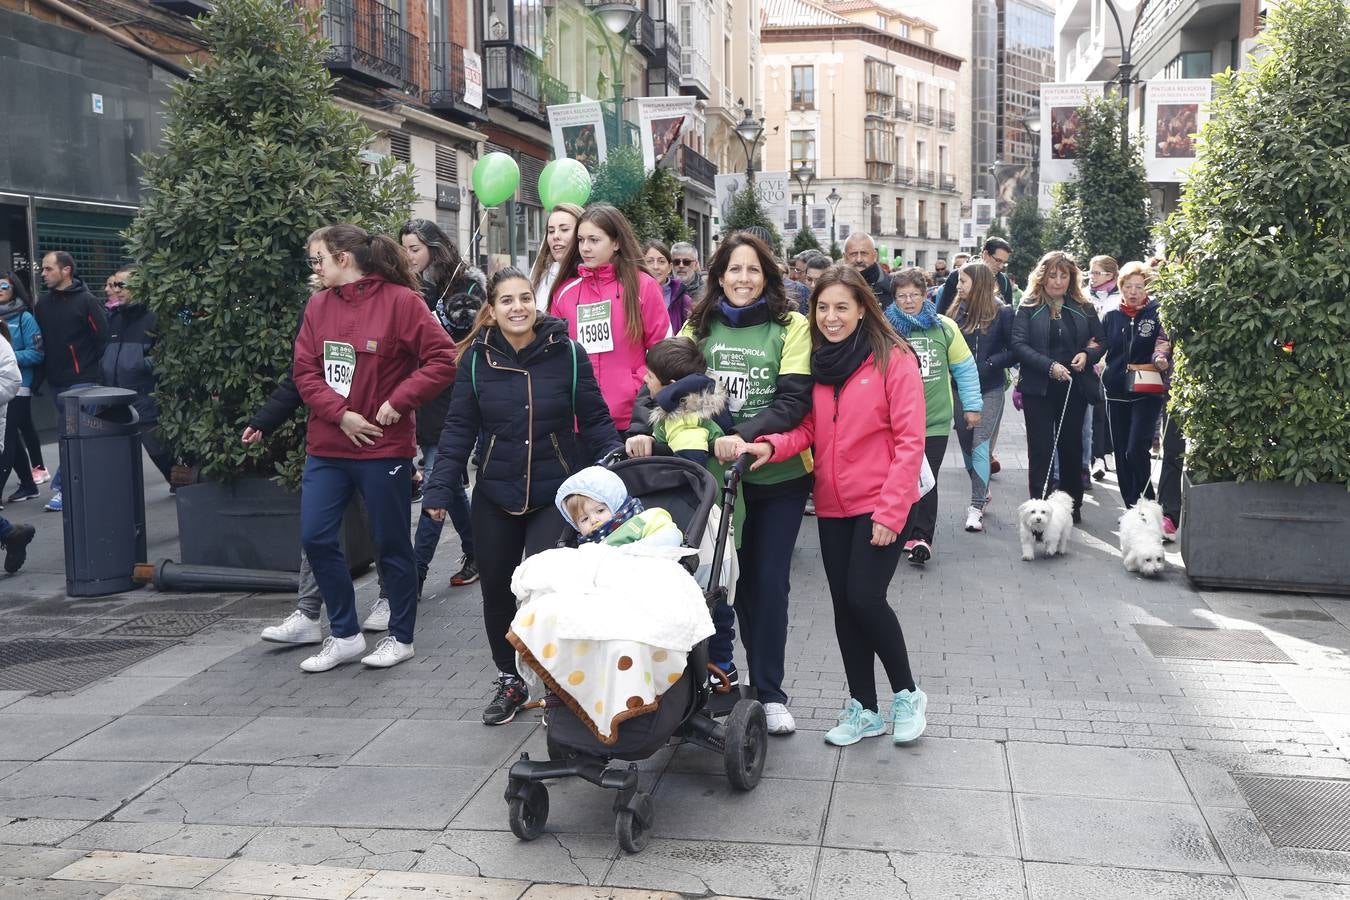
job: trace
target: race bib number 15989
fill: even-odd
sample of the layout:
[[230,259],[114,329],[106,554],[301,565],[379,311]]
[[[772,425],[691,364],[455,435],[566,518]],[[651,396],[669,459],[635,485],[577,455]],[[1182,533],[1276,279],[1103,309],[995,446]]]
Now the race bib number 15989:
[[354,379],[356,364],[356,353],[352,344],[325,340],[323,348],[324,377],[327,385],[344,398],[349,397]]
[[606,300],[598,303],[577,306],[577,340],[588,354],[612,351],[614,347],[611,319],[611,301]]

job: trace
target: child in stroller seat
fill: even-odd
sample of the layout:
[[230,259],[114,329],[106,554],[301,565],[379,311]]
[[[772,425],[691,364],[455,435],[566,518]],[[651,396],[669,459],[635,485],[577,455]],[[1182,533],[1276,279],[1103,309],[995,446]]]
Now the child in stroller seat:
[[555,502],[564,519],[578,532],[579,542],[601,542],[613,546],[641,543],[647,546],[679,547],[684,536],[667,511],[658,507],[645,510],[639,498],[630,496],[621,478],[602,466],[591,466],[572,475],[560,487],[556,495]]

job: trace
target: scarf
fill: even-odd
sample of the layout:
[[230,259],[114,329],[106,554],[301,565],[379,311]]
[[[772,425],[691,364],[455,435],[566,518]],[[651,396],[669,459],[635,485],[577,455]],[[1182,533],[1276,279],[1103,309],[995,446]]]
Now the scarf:
[[15,295],[7,302],[0,304],[0,317],[7,318],[25,310],[27,308],[22,299]]
[[813,350],[811,358],[811,369],[814,379],[819,383],[835,386],[842,385],[864,362],[871,353],[870,341],[863,339],[863,329],[860,324],[849,338],[836,342],[826,342]]
[[1091,289],[1092,293],[1102,295],[1103,300],[1108,295],[1117,290],[1117,283],[1115,279],[1111,280]]
[[630,496],[619,509],[614,511],[613,517],[607,522],[599,526],[588,535],[579,537],[579,542],[591,542],[600,543],[629,520],[645,510],[641,502],[637,497]]
[[1118,307],[1123,314],[1130,318],[1135,318],[1144,307],[1145,306],[1133,307],[1123,302]]
[[738,307],[734,305],[723,296],[719,301],[719,310],[727,322],[733,327],[740,327],[744,325],[757,324],[767,320],[762,317],[767,311],[767,300],[762,296],[744,307]]
[[887,306],[885,312],[886,318],[891,324],[903,337],[908,338],[912,332],[926,330],[938,324],[938,316],[935,302],[926,298],[917,316],[912,316],[902,311],[897,303],[893,303]]

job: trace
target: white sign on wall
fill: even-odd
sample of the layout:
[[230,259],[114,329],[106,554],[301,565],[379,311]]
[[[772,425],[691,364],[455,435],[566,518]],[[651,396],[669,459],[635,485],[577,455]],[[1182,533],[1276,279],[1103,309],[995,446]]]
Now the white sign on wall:
[[[761,205],[768,217],[781,232],[785,227],[789,205],[789,178],[787,172],[756,172],[754,186]],[[734,193],[744,188],[747,181],[745,172],[715,176],[716,202],[715,212],[720,224],[725,223],[730,215]]]
[[482,108],[483,96],[483,81],[481,55],[466,48],[463,52],[463,62],[465,79],[464,102],[468,105],[475,108]]
[[652,170],[663,163],[667,165],[673,160],[682,135],[687,131],[693,120],[696,109],[696,99],[692,97],[643,97],[637,99],[639,134],[645,169]]
[[1145,143],[1143,156],[1148,180],[1152,182],[1179,182],[1185,180],[1183,171],[1194,162],[1196,155],[1195,143],[1197,134],[1208,116],[1208,105],[1212,95],[1212,81],[1208,79],[1149,80],[1146,91],[1144,137]]
[[581,162],[592,174],[603,163],[607,155],[607,139],[601,105],[597,100],[577,103],[547,106],[547,115],[550,125],[554,157],[558,159],[568,158]]
[[1104,82],[1082,83],[1048,83],[1040,85],[1040,105],[1042,117],[1039,158],[1040,176],[1045,183],[1065,182],[1073,176],[1081,133],[1080,109],[1089,98],[1101,97],[1104,92]]

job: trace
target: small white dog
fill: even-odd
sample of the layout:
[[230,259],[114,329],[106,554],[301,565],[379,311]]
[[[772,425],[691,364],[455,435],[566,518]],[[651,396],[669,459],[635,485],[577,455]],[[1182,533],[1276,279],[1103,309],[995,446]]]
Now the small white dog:
[[1155,501],[1140,499],[1136,504],[1121,515],[1118,526],[1123,565],[1126,570],[1151,577],[1159,575],[1165,568],[1162,525],[1163,515],[1161,506]]
[[1035,548],[1039,543],[1046,557],[1062,554],[1068,549],[1073,533],[1073,500],[1065,491],[1055,491],[1046,500],[1030,499],[1018,507],[1019,530],[1023,560],[1032,560],[1035,555]]

